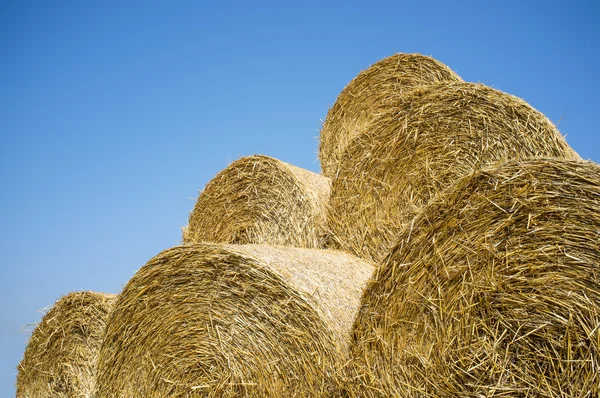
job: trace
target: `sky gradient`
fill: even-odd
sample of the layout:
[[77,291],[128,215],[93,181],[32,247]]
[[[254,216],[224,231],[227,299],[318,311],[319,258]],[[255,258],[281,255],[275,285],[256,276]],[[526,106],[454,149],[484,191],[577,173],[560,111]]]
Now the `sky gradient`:
[[600,113],[599,7],[594,2],[510,1],[421,2],[417,5],[405,5],[400,2],[304,2],[290,6],[280,2],[195,2],[133,1],[83,2],[1,1],[0,6],[0,48],[4,60],[0,64],[0,213],[3,223],[0,233],[0,293],[3,304],[0,326],[0,396],[13,396],[17,368],[29,334],[20,329],[41,319],[40,310],[74,289],[117,293],[138,268],[159,252],[180,243],[181,231],[199,191],[219,171],[242,155],[265,154],[313,171],[320,171],[316,153],[321,122],[343,87],[362,70],[378,60],[397,52],[416,52],[430,55],[453,68],[464,80],[483,83],[523,98],[555,122],[571,146],[584,158],[600,162],[600,140],[595,117]]

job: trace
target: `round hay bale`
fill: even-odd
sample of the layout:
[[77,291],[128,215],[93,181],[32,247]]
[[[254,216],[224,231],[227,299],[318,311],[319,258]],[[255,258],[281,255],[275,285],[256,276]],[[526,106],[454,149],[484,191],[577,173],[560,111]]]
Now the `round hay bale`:
[[265,244],[312,248],[319,248],[323,246],[322,237],[324,232],[325,214],[324,207],[329,197],[330,181],[325,177],[267,156],[257,155],[240,158],[222,171],[206,185],[190,215],[189,224],[184,230],[183,241],[187,243],[212,242],[216,243]]
[[16,398],[47,397],[63,398],[82,397],[90,397],[95,386],[97,358],[107,320],[115,300],[115,295],[90,292],[73,292],[59,299],[38,324],[30,337],[22,360],[18,366]]
[[600,210],[600,166],[592,163],[550,159],[533,159],[511,162],[470,175],[445,194],[434,199],[415,219],[414,226],[401,234],[397,245],[369,283],[354,327],[352,350],[357,361],[354,370],[362,381],[357,396],[368,386],[372,387],[371,395],[394,395],[406,397],[600,397]]
[[346,358],[351,326],[357,311],[363,287],[374,269],[370,264],[342,252],[260,245],[225,245],[202,243],[177,247],[159,254],[138,271],[121,293],[110,321],[100,355],[97,397],[143,397],[148,396],[195,397],[268,396],[272,397],[315,396],[335,394]]
[[379,262],[390,249],[400,230],[410,223],[416,211],[428,202],[433,195],[451,186],[458,178],[488,165],[512,159],[537,156],[579,159],[553,124],[544,116],[521,99],[480,84],[466,83],[445,83],[416,89],[386,107],[367,129],[368,133],[357,136],[352,145],[348,147],[341,161],[337,177],[333,180],[329,206],[328,223],[331,230],[331,247],[348,251],[364,258]]
[[419,54],[409,54],[399,53],[379,61],[360,73],[343,89],[333,106],[329,111],[323,125],[320,136],[319,157],[323,174],[330,177],[334,176],[340,158],[346,147],[356,135],[364,131],[365,127],[371,123],[378,113],[378,107],[387,102],[391,101],[418,86],[444,82],[463,81],[460,77],[448,67],[442,63],[430,57]]

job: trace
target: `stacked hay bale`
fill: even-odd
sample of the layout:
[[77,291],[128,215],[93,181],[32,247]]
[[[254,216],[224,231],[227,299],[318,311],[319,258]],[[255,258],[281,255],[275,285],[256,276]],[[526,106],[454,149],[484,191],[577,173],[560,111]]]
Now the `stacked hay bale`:
[[[360,73],[342,92],[323,123],[319,156],[325,177],[259,154],[237,160],[210,181],[196,203],[183,234],[183,245],[161,252],[138,271],[115,300],[110,296],[74,293],[58,303],[35,330],[19,369],[17,396],[173,397],[294,396],[405,396],[409,397],[554,396],[599,396],[600,298],[600,166],[583,162],[547,118],[520,99],[482,85],[463,82],[450,68],[427,56],[396,53]],[[59,308],[83,308],[77,313]]]
[[356,360],[354,371],[363,382],[354,392],[357,396],[450,397],[512,396],[593,397],[600,395],[600,249],[600,166],[594,163],[549,159],[533,159],[506,163],[479,171],[461,180],[444,194],[436,198],[416,217],[413,227],[400,233],[397,244],[369,284],[354,329],[352,350]]
[[138,271],[121,293],[110,321],[100,355],[97,397],[134,397],[157,396],[180,397],[223,396],[338,396],[343,366],[346,362],[350,331],[359,303],[363,287],[373,270],[370,264],[341,252],[257,245],[221,245],[204,243],[173,248],[158,255]]
[[546,117],[518,98],[480,84],[466,83],[441,83],[415,89],[378,108],[377,115],[361,134],[357,135],[340,158],[338,170],[332,184],[328,220],[331,231],[331,247],[345,250],[364,258],[380,261],[390,249],[399,232],[409,224],[416,211],[437,193],[452,185],[457,179],[484,166],[510,159],[535,156],[559,157],[575,159],[579,158],[555,127]]
[[378,107],[395,100],[414,88],[420,86],[444,82],[458,82],[463,81],[458,75],[445,65],[430,57],[419,54],[407,54],[399,53],[381,60],[362,72],[345,87],[328,113],[323,125],[320,136],[319,156],[322,170],[324,175],[331,177],[336,175],[339,161],[346,148],[357,135],[361,134],[378,114]]
[[65,398],[70,397],[90,397],[95,387],[98,354],[107,321],[115,300],[115,296],[106,294],[90,292],[73,292],[59,299],[33,331],[21,362],[18,367],[16,398],[41,397]]
[[234,162],[220,173],[209,183],[201,194],[190,216],[189,224],[184,230],[183,241],[187,243],[198,242],[270,244],[312,248],[322,248],[325,222],[325,205],[329,197],[330,181],[325,177],[267,156],[257,155],[242,158]]

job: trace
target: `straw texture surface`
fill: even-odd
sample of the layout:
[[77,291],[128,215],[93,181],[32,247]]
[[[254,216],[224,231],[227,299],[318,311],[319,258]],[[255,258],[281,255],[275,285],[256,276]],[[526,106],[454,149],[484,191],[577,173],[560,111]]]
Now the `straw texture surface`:
[[43,318],[31,335],[22,360],[18,367],[16,398],[90,398],[95,385],[97,358],[107,320],[115,300],[115,295],[90,292],[73,292],[59,299]]
[[458,75],[445,65],[430,57],[419,54],[409,54],[399,53],[379,61],[359,74],[345,87],[328,113],[321,131],[319,154],[323,174],[333,178],[340,158],[346,147],[356,135],[361,133],[378,113],[378,108],[387,102],[393,101],[406,92],[418,86],[442,82],[463,81]]
[[177,247],[161,253],[140,269],[123,290],[110,321],[100,356],[98,390],[96,397],[222,397],[247,396],[296,397],[338,395],[347,353],[350,331],[358,306],[363,287],[374,269],[370,264],[342,252],[259,245],[222,245],[205,243]]
[[325,206],[329,196],[330,182],[327,178],[267,156],[256,155],[242,158],[234,162],[209,182],[199,198],[190,216],[189,224],[184,230],[183,241],[187,243],[212,242],[216,243],[259,244],[283,245],[297,247],[322,248],[325,219]]
[[378,263],[391,248],[400,231],[410,223],[416,211],[428,202],[431,197],[450,186],[460,177],[486,166],[512,159],[540,156],[579,159],[553,124],[543,115],[519,98],[479,84],[465,83],[446,83],[419,88],[405,95],[380,114],[367,129],[368,133],[358,136],[344,154],[337,175],[333,180],[328,213],[328,223],[331,230],[330,247],[347,251]]
[[511,162],[478,172],[461,180],[455,187],[432,201],[415,220],[413,227],[401,233],[396,246],[368,285],[353,332],[354,375],[358,381],[355,396],[455,397],[598,397],[600,393],[600,246],[600,166],[590,162],[578,162],[553,159],[536,159]]

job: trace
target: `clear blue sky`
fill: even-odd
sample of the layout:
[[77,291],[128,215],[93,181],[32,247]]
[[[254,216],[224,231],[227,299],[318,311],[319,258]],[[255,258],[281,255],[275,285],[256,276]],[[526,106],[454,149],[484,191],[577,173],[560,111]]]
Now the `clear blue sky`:
[[0,396],[13,396],[16,370],[28,336],[20,327],[40,320],[38,311],[69,291],[85,289],[117,293],[138,268],[159,251],[177,244],[198,190],[231,161],[243,155],[266,154],[314,171],[319,171],[316,153],[319,125],[341,90],[357,73],[379,59],[397,52],[421,52],[445,62],[467,81],[481,82],[521,97],[559,124],[559,129],[582,156],[600,162],[599,114],[600,110],[599,7],[593,2],[513,1],[407,2],[291,2],[106,1],[1,1],[0,8],[0,178],[1,253]]

